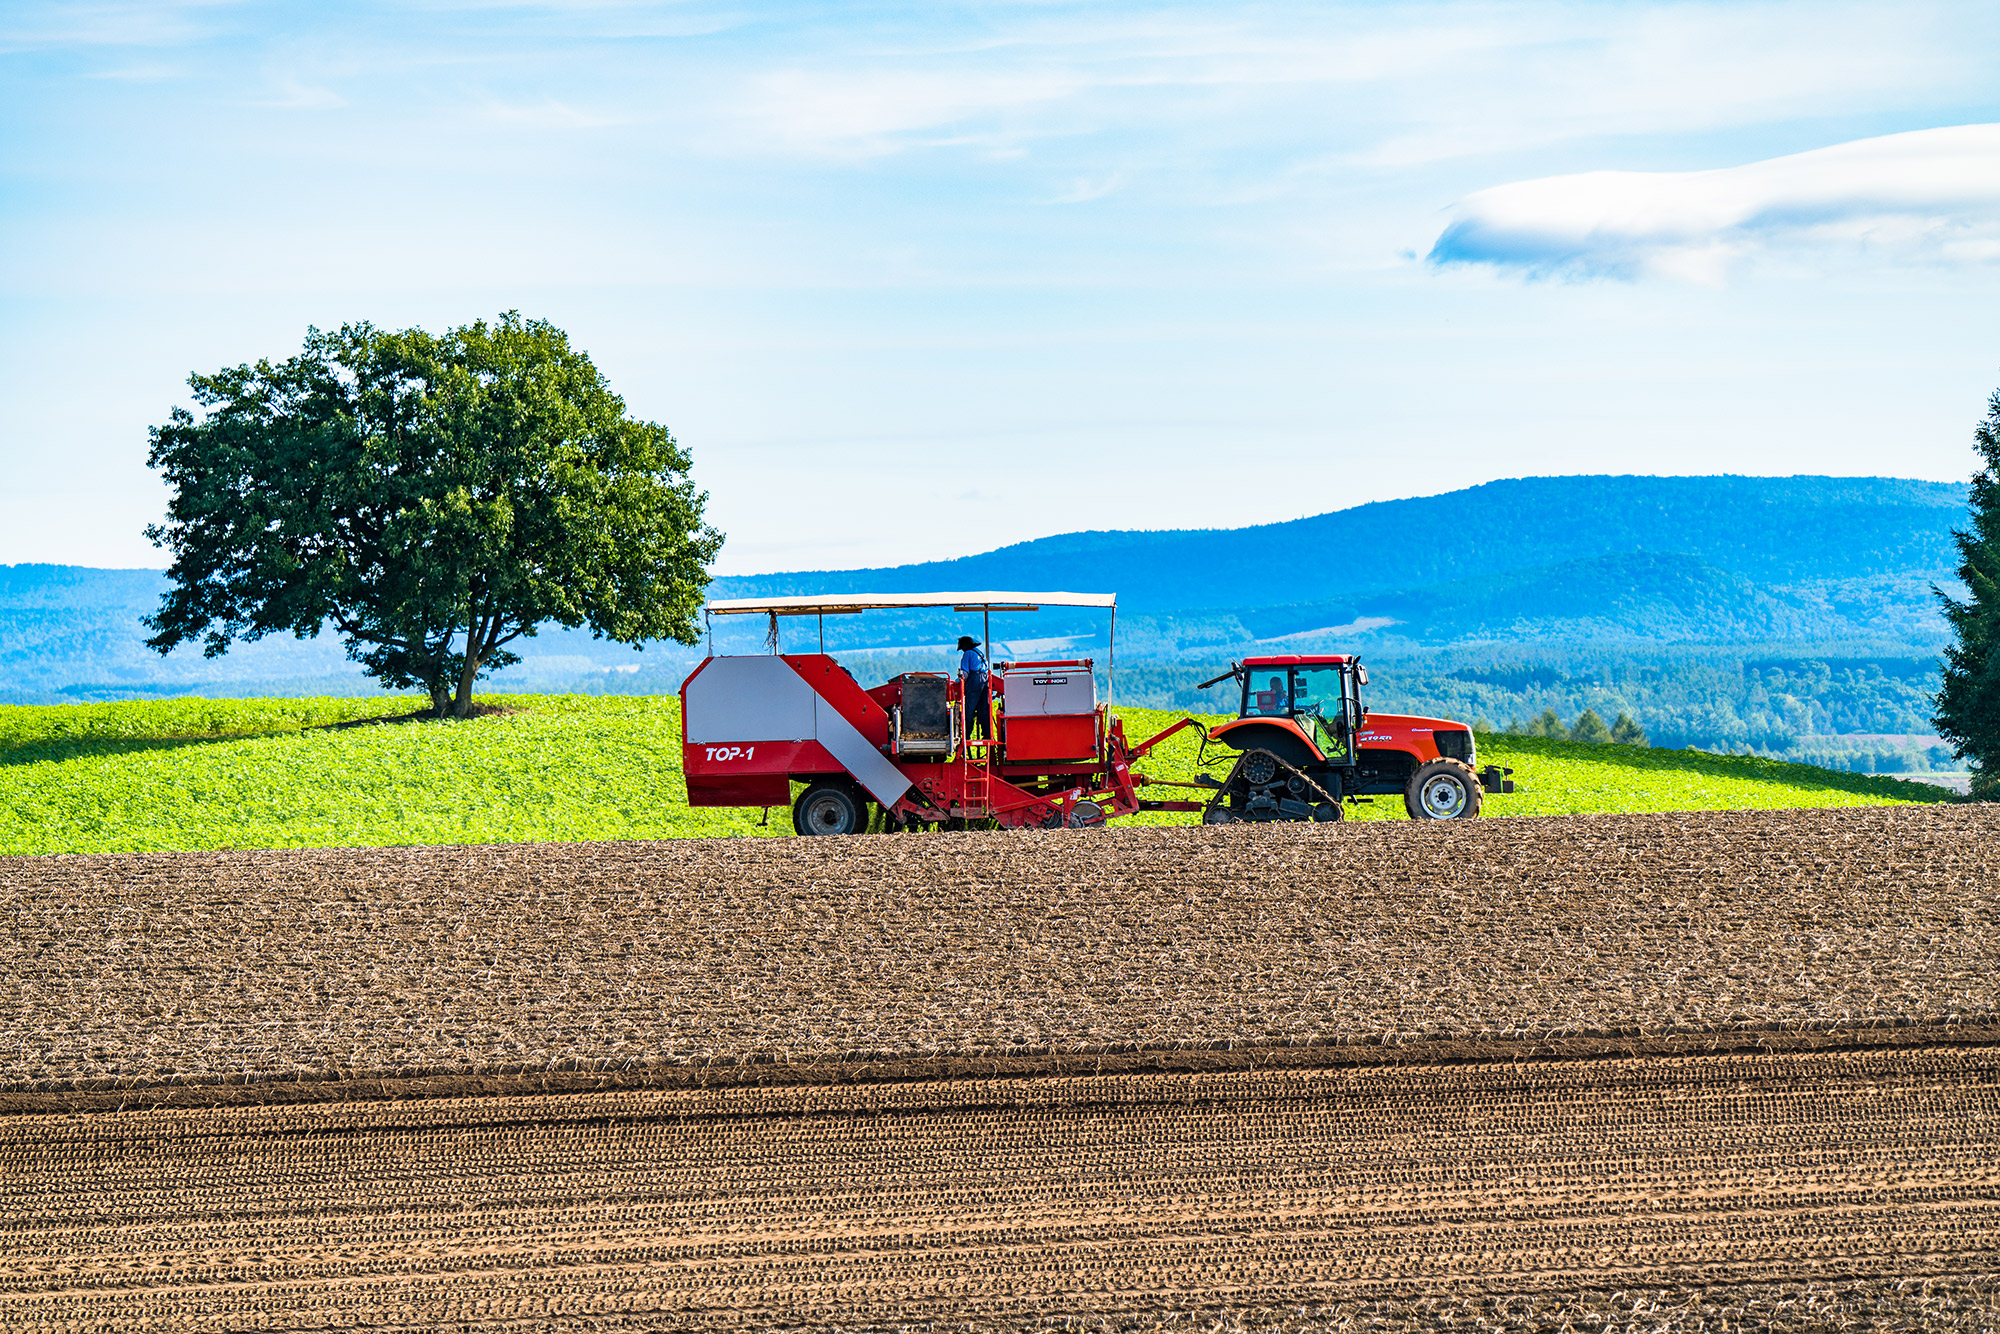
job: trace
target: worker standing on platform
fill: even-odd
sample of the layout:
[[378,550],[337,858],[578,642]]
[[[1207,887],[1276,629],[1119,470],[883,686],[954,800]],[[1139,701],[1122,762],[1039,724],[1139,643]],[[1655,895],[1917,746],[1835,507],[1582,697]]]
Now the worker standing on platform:
[[959,672],[962,682],[967,721],[968,738],[976,727],[978,737],[990,738],[988,667],[974,637],[960,636],[957,647],[961,652]]

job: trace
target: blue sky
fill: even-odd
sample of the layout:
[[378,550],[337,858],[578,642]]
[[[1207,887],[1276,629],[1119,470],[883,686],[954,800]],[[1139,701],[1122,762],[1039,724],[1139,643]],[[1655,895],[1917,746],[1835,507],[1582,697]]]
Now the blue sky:
[[513,307],[564,326],[641,416],[667,423],[692,451],[732,573],[934,559],[1079,527],[1237,526],[1518,475],[1593,472],[1968,475],[1970,431],[2000,377],[2000,7],[1985,4],[1337,4],[1321,6],[498,4],[0,3],[0,562],[163,565],[140,532],[165,502],[144,461],[147,428],[184,400],[188,373],[296,351],[307,325],[448,326]]

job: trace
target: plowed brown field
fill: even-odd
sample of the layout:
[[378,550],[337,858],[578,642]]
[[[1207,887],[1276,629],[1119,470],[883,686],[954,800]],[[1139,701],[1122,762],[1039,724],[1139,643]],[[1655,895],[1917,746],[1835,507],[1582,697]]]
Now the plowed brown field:
[[0,1329],[659,1329],[700,1326],[1173,1328],[2000,1329],[2000,811],[1963,807],[1327,827],[1186,829],[667,844],[0,859],[0,1224]]
[[1054,1315],[1093,1318],[1086,1328],[1288,1323],[1299,1328],[1412,1328],[1458,1320],[1632,1319],[1641,1328],[1739,1327],[1744,1315],[1805,1328],[1871,1314],[1896,1327],[1990,1326],[2000,1253],[2000,1053],[1960,1049],[1241,1073],[646,1092],[0,1118],[0,1326],[10,1330],[318,1328],[661,1328],[708,1325],[1015,1325]]
[[367,1088],[251,1090],[252,1096],[353,1096],[396,1078],[498,1089],[1071,1069],[1117,1068],[1519,1054],[1994,1036],[2000,1001],[2000,810],[1932,807],[1468,822],[1111,830],[1093,832],[0,859],[0,1093],[17,1109],[99,1105],[35,1099],[100,1086],[170,1095],[224,1081],[366,1081]]

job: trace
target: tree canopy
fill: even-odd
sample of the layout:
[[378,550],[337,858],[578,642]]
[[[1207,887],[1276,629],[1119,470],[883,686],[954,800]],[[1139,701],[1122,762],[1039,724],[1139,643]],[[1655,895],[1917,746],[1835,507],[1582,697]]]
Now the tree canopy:
[[1614,740],[1612,731],[1592,709],[1586,708],[1569,730],[1569,739],[1576,742],[1590,744],[1609,744]]
[[1645,747],[1650,744],[1643,728],[1626,712],[1620,711],[1610,729],[1610,741],[1615,744]]
[[1987,418],[1975,429],[1974,444],[1985,465],[1973,476],[1969,494],[1970,526],[1953,532],[1959,558],[1957,573],[1969,591],[1963,602],[1935,589],[1953,634],[1953,642],[1945,648],[1940,689],[1936,697],[1934,723],[1940,736],[1954,745],[1957,756],[1973,760],[1973,795],[1989,800],[2000,799],[2000,391],[1989,398]]
[[200,416],[181,408],[152,432],[149,462],[173,488],[166,522],[146,531],[175,557],[148,646],[162,653],[199,638],[208,657],[224,654],[231,642],[284,631],[308,638],[330,624],[346,639],[348,655],[389,687],[426,689],[439,714],[468,715],[477,678],[520,659],[505,646],[551,622],[629,644],[659,638],[694,644],[710,565],[724,540],[701,520],[707,498],[687,477],[692,461],[664,426],[632,419],[590,360],[557,327],[510,313],[440,334],[349,324],[334,332],[309,330],[301,354],[189,378]]

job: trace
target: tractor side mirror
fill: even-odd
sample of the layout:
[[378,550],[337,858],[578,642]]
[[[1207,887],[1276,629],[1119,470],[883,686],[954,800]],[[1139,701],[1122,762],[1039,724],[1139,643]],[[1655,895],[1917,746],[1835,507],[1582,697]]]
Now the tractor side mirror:
[[1358,684],[1366,686],[1369,680],[1368,674],[1366,668],[1357,664],[1355,674],[1355,678]]
[[1198,684],[1196,688],[1205,690],[1225,680],[1239,680],[1243,671],[1240,664],[1232,661],[1229,671]]

